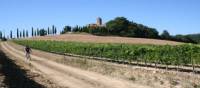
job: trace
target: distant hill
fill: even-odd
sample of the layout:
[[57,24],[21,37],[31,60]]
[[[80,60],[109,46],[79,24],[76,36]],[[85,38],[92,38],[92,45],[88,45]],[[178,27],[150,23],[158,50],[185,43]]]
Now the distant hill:
[[154,28],[141,24],[137,23],[133,21],[131,21],[124,17],[116,17],[116,18],[105,23],[107,25],[103,26],[79,26],[73,27],[69,26],[65,26],[61,34],[64,34],[68,32],[79,32],[77,33],[83,32],[95,35],[104,36],[116,36],[125,37],[140,38],[157,39],[175,41],[189,43],[194,43],[196,44],[198,42],[193,41],[191,38],[184,35],[177,35],[173,36],[166,30],[163,31],[163,34],[162,32],[160,36],[159,34],[160,34],[157,30],[158,29]]

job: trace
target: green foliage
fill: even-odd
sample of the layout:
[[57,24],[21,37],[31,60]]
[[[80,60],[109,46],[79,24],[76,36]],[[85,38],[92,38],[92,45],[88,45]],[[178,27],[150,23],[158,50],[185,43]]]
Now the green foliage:
[[[116,36],[131,37],[148,38],[162,39],[176,41],[190,43],[195,43],[199,42],[200,44],[200,34],[190,35],[178,35],[174,36],[170,35],[170,33],[166,30],[165,29],[161,35],[159,35],[159,33],[155,28],[151,28],[142,24],[140,24],[130,21],[124,17],[116,17],[115,19],[111,20],[106,23],[106,26],[82,26],[84,27],[77,26],[73,28],[71,28],[72,30],[72,32],[84,32],[96,35],[112,35]],[[63,34],[69,31],[70,30],[70,26],[65,26],[63,31],[60,33]]]
[[56,34],[57,33],[57,29],[53,24],[52,26],[52,34]]
[[55,34],[55,27],[56,26],[52,25],[52,34]]
[[50,28],[48,26],[47,31],[48,36],[50,33]]
[[26,37],[28,37],[29,36],[28,31],[27,29],[26,31]]
[[110,34],[115,35],[124,36],[131,37],[135,37],[150,38],[159,38],[158,31],[156,29],[152,28],[150,28],[141,24],[138,24],[130,21],[123,17],[118,17],[106,23],[106,27],[108,30]]
[[118,61],[118,60],[123,61],[129,62],[136,61],[152,63],[155,63],[169,65],[191,65],[193,61],[194,63],[195,64],[200,64],[200,46],[189,44],[172,46],[168,45],[164,45],[160,46],[156,45],[141,45],[121,44],[113,44],[89,43],[73,42],[53,41],[46,41],[26,40],[16,40],[13,42],[15,42],[22,45],[28,45],[33,48],[42,50],[50,52],[69,53],[81,55],[109,58]]
[[[106,23],[106,26],[84,26],[82,27],[78,26],[74,27],[72,31],[75,32],[85,32],[90,33],[96,35],[114,35],[118,36],[133,37],[151,38],[159,38],[159,37],[158,33],[159,34],[157,30],[153,28],[150,28],[141,24],[139,24],[132,22],[128,20],[124,17],[118,17]],[[66,29],[71,29],[67,27],[69,26],[66,26],[62,32],[61,33],[61,34],[66,33],[64,32],[68,30]]]
[[11,30],[10,33],[10,37],[12,40],[12,35],[13,35]]
[[17,27],[17,38],[21,37],[20,36],[19,33],[19,29]]
[[34,34],[34,28],[32,26],[31,30],[32,32],[31,36],[32,35],[33,38]]
[[71,28],[72,30],[71,26],[66,26],[62,29],[64,30],[60,33],[63,34],[64,34],[68,32],[71,32]]
[[78,25],[71,30],[74,32],[79,32],[80,31],[80,27]]
[[190,43],[197,43],[199,41],[195,40],[187,35],[177,35],[171,38],[174,39],[172,40],[178,41]]
[[165,29],[161,35],[161,38],[164,39],[171,39],[171,37],[168,31],[166,30]]
[[40,31],[38,27],[37,29],[37,36],[41,35],[40,34]]
[[127,31],[128,30],[129,22],[126,18],[122,17],[119,17],[115,18],[116,19],[110,21],[106,23],[106,26],[110,33],[114,35],[118,35],[124,31]]
[[4,38],[3,37],[3,35],[1,31],[0,32],[0,39]]
[[23,38],[25,38],[25,30],[23,30]]
[[187,36],[198,43],[200,43],[200,34],[189,34],[191,35],[187,35]]
[[39,30],[39,32],[40,36],[44,36],[47,35],[47,31],[44,29],[43,29]]
[[22,36],[22,32],[20,32],[20,39]]

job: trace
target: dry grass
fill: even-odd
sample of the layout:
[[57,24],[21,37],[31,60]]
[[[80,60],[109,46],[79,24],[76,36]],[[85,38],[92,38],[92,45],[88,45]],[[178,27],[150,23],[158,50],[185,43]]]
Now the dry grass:
[[121,43],[136,44],[150,44],[163,45],[170,44],[168,45],[173,45],[184,44],[180,42],[179,42],[164,40],[153,39],[137,38],[122,37],[108,36],[96,36],[88,34],[66,34],[62,35],[50,36],[38,37],[34,37],[29,39],[38,40],[49,40],[64,41],[69,41],[84,42],[100,43]]

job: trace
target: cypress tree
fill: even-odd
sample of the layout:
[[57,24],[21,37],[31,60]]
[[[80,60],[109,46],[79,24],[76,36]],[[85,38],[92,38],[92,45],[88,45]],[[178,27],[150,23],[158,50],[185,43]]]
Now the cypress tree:
[[10,37],[12,40],[12,29],[10,32]]
[[53,24],[52,29],[52,34],[55,34],[55,26]]
[[40,36],[39,28],[37,28],[37,36]]
[[28,37],[29,36],[28,31],[27,29],[26,31],[26,37]]
[[2,32],[0,30],[0,39],[2,39]]
[[50,33],[50,28],[48,27],[47,31],[47,35],[51,34]]
[[37,35],[37,33],[35,29],[34,34],[36,37]]
[[32,38],[34,35],[34,28],[32,26]]
[[52,29],[52,33],[54,36],[54,29]]
[[22,32],[20,32],[20,39],[22,36]]
[[57,28],[55,27],[54,32],[56,35],[57,31]]
[[23,30],[23,38],[25,38],[25,30]]
[[17,27],[17,38],[19,38],[19,29]]

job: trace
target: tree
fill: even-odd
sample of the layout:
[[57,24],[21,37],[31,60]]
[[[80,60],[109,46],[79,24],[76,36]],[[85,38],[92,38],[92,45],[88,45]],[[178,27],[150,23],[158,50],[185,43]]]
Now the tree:
[[23,38],[25,38],[25,30],[23,30]]
[[28,37],[29,36],[28,31],[27,29],[26,31],[26,37]]
[[131,37],[135,37],[150,38],[159,38],[158,32],[155,28],[151,28],[147,26],[140,24],[138,24],[128,20],[124,17],[118,17],[106,23],[106,29],[107,29],[109,34],[114,35],[122,36]]
[[38,27],[37,29],[37,36],[41,35],[40,34],[40,31]]
[[32,38],[34,35],[34,28],[32,26]]
[[42,29],[38,32],[40,32],[40,36],[44,36],[47,35],[47,31],[44,29]]
[[52,25],[52,34],[55,34],[55,27],[56,26]]
[[37,31],[35,30],[34,32],[34,36],[37,36]]
[[22,32],[20,32],[20,39],[22,36]]
[[189,43],[195,43],[195,44],[199,42],[197,41],[188,35],[175,35],[177,36],[173,36],[172,39],[176,41],[184,42]]
[[17,27],[17,38],[19,38],[19,29]]
[[196,34],[190,34],[185,36],[187,36],[193,40],[194,41],[198,43],[200,43],[200,33]]
[[3,36],[1,30],[0,33],[0,38],[1,40]]
[[126,18],[122,17],[119,17],[115,18],[116,19],[110,21],[106,23],[106,26],[111,34],[115,35],[119,35],[119,33],[127,30],[128,28],[129,22]]
[[68,32],[71,32],[71,28],[72,30],[71,26],[66,26],[62,29],[64,30],[60,33],[63,34],[64,34]]
[[147,31],[148,33],[146,37],[149,38],[159,38],[159,33],[156,29],[152,28],[149,28]]
[[171,37],[168,31],[166,30],[165,29],[161,35],[161,38],[164,39],[171,39]]
[[78,32],[79,30],[79,26],[78,25],[71,30],[74,32]]
[[57,34],[57,28],[55,26],[54,33]]
[[12,40],[12,29],[10,32],[10,37]]
[[48,36],[50,33],[50,28],[48,27],[47,32]]

